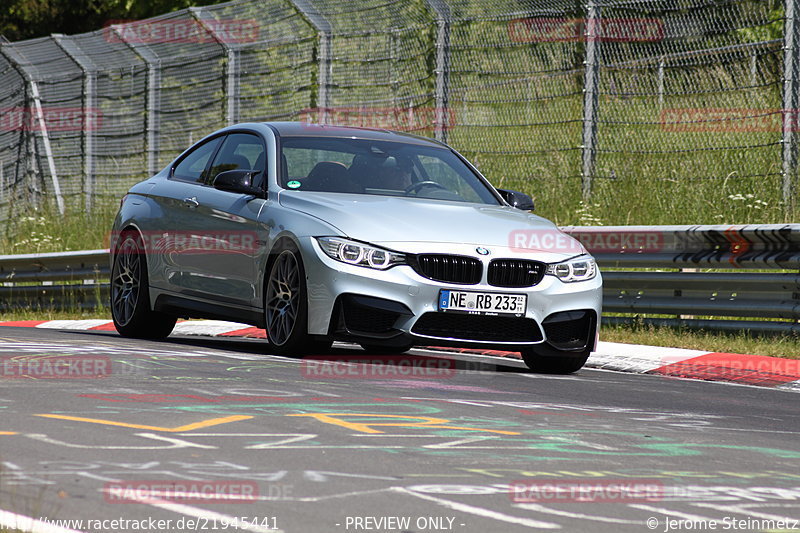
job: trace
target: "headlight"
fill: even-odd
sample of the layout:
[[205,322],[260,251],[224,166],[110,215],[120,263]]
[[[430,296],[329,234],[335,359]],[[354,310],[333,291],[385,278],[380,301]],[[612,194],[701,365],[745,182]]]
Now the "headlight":
[[596,264],[593,258],[587,255],[583,255],[563,262],[548,265],[546,274],[555,276],[563,282],[571,282],[584,281],[592,279],[596,276],[597,270]]
[[406,260],[405,255],[359,242],[337,237],[316,237],[323,251],[330,257],[344,263],[380,270],[384,270],[399,264],[404,264]]

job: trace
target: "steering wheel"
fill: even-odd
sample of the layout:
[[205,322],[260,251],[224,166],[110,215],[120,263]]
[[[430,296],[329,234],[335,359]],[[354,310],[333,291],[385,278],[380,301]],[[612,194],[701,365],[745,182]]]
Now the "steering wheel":
[[422,188],[428,186],[434,187],[445,190],[450,190],[435,181],[428,180],[415,183],[407,187],[404,192],[406,195],[412,192],[416,193]]

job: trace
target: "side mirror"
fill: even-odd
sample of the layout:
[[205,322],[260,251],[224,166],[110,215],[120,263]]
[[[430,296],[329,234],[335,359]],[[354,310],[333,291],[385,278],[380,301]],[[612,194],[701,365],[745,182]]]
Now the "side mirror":
[[497,189],[500,194],[507,203],[511,206],[521,210],[530,211],[534,210],[534,202],[531,196],[521,192],[512,190],[502,189]]
[[238,169],[221,172],[213,179],[213,187],[219,190],[243,194],[253,195],[260,198],[265,198],[266,194],[261,188],[252,186],[253,177],[257,175],[259,171]]

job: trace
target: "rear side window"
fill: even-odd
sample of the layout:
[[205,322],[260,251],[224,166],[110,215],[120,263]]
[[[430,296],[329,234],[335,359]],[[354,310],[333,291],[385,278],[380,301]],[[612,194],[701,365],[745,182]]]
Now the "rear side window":
[[207,142],[195,149],[187,155],[175,166],[172,177],[183,181],[198,182],[202,182],[204,178],[204,172],[210,159],[215,152],[222,139],[218,137]]

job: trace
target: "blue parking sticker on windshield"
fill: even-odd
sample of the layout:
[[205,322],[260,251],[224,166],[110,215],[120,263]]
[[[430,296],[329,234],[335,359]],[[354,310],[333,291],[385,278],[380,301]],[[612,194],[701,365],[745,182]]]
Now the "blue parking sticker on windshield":
[[301,186],[301,182],[294,180],[287,182],[287,187],[291,188],[293,189],[298,188]]
[[449,290],[442,290],[440,293],[440,309],[444,309],[448,308],[449,304],[449,300],[450,292]]

